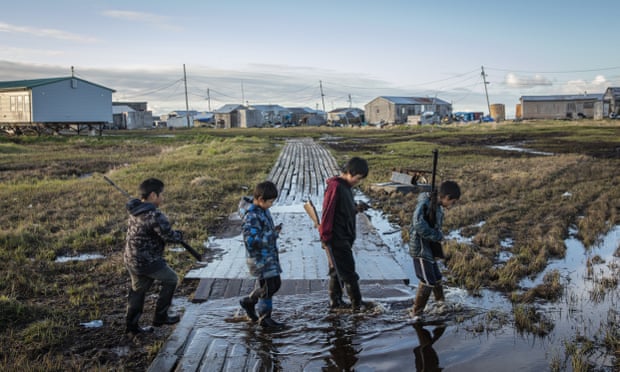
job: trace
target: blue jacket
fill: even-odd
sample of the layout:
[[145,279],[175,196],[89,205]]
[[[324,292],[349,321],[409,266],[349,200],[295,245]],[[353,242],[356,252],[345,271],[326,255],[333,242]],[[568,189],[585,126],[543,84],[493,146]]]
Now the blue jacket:
[[246,250],[246,261],[250,274],[260,279],[264,279],[278,276],[282,271],[279,260],[277,241],[279,234],[276,230],[269,210],[265,210],[256,205],[252,204],[247,210],[243,217],[242,232]]
[[430,241],[434,241],[438,242],[443,239],[443,235],[441,231],[444,215],[442,207],[438,205],[436,213],[436,219],[437,223],[435,227],[431,227],[425,218],[427,212],[430,204],[430,193],[423,193],[419,195],[417,204],[412,218],[411,227],[409,233],[410,238],[409,245],[410,253],[412,257],[418,257],[432,261],[434,261],[434,259],[430,245]]

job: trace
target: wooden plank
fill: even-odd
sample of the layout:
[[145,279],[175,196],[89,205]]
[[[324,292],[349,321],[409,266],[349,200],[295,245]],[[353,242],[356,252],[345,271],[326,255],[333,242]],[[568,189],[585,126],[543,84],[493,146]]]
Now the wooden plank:
[[411,175],[392,171],[391,181],[395,183],[399,183],[411,185],[412,184],[413,176]]
[[243,345],[239,344],[233,344],[229,349],[229,351],[223,371],[226,372],[232,372],[247,371],[247,361],[250,350]]
[[224,298],[224,294],[226,289],[227,283],[230,279],[216,278],[213,284],[210,296],[212,298],[221,299],[219,298]]
[[226,361],[226,357],[229,344],[225,340],[219,339],[214,339],[210,344],[201,367],[200,372],[220,372],[223,368]]
[[228,298],[241,296],[240,295],[240,290],[243,280],[244,279],[229,279],[224,293],[224,298]]
[[194,371],[198,370],[209,345],[211,344],[213,339],[206,328],[199,328],[190,335],[189,342],[177,367],[177,371]]
[[290,279],[288,280],[282,280],[282,284],[280,289],[277,294],[284,295],[290,295],[295,294],[295,281]]
[[192,302],[197,303],[207,301],[209,297],[213,283],[214,283],[215,279],[211,278],[204,278],[206,279],[201,279],[192,299]]

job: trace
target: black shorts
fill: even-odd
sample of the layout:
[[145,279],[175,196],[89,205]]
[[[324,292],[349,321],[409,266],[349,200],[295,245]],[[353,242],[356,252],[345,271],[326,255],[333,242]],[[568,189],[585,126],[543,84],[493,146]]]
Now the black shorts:
[[414,268],[416,276],[422,283],[431,286],[433,286],[442,280],[442,276],[436,261],[430,261],[417,257],[413,258],[414,264]]

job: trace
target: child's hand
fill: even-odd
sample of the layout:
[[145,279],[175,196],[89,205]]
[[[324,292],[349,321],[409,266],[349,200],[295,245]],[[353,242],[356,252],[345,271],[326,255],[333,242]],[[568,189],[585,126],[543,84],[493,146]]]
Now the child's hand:
[[279,233],[281,232],[283,225],[281,222],[280,225],[279,223],[276,227],[275,225],[275,231]]

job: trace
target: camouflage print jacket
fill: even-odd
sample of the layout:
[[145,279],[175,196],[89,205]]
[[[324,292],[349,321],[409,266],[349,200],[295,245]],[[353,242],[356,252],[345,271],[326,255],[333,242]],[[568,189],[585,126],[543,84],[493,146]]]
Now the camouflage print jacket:
[[182,233],[172,229],[167,217],[152,204],[136,199],[132,199],[125,205],[130,214],[128,221],[128,228],[124,256],[124,260],[129,270],[138,275],[150,274],[159,270],[165,266],[166,262],[163,255],[166,242],[177,242],[182,241]]
[[275,229],[273,221],[269,210],[264,210],[259,206],[252,204],[247,210],[243,218],[242,230],[246,251],[246,260],[250,274],[259,279],[264,279],[278,276],[282,271],[279,260],[278,249],[276,241],[279,235]]
[[431,227],[425,218],[430,204],[430,193],[423,193],[419,195],[417,205],[412,218],[411,227],[409,233],[410,239],[409,243],[410,255],[413,257],[419,257],[430,261],[434,261],[432,250],[430,244],[431,241],[440,242],[443,238],[442,228],[444,215],[442,206],[437,206],[436,217],[437,222],[435,227]]

